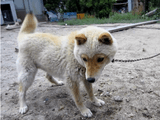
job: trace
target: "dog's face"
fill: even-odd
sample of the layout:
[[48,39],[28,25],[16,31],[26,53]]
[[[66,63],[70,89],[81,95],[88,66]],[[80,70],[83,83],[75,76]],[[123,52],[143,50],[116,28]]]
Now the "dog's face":
[[96,81],[99,77],[101,73],[105,66],[106,65],[110,62],[111,62],[117,50],[117,44],[115,40],[112,35],[105,30],[100,28],[94,27],[89,27],[82,29],[75,37],[75,44],[74,53],[75,57],[80,64],[86,68],[86,74],[85,72],[86,80],[91,83],[92,83]]

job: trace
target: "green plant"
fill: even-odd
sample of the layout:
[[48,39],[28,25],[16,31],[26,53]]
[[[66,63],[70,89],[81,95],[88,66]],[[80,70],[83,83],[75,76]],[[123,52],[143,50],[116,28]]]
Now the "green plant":
[[157,10],[154,16],[152,17],[155,19],[160,19],[160,9],[157,9]]
[[50,11],[51,10],[55,11],[56,12],[63,12],[64,10],[64,6],[66,2],[64,1],[66,0],[46,0],[45,2],[44,0],[44,5],[46,8],[46,9]]
[[115,1],[116,0],[69,0],[66,2],[66,6],[67,10],[65,11],[71,12],[75,12],[73,11],[80,13],[87,13],[91,15],[91,14],[93,15],[94,13],[97,18],[109,17],[110,11],[111,13],[112,5]]
[[95,0],[95,9],[96,17],[99,18],[104,18],[102,17],[108,18],[110,13],[112,9],[112,4],[116,1],[114,0]]
[[149,6],[150,4],[150,6],[155,8],[156,7],[160,7],[160,0],[150,0]]
[[154,8],[159,8],[160,6],[160,0],[140,0],[143,2],[145,9],[145,13],[149,12],[150,11],[156,9]]
[[149,18],[151,17],[143,17],[143,18],[139,15],[135,14],[134,16],[132,13],[127,13],[121,14],[115,13],[109,16],[111,17],[108,18],[102,18],[102,19],[94,17],[90,18],[88,14],[87,16],[86,14],[85,19],[76,19],[70,20],[63,22],[59,22],[60,25],[65,25],[67,22],[67,25],[82,25],[95,24],[99,24],[114,23],[134,23],[146,21],[154,19],[152,18],[154,17]]

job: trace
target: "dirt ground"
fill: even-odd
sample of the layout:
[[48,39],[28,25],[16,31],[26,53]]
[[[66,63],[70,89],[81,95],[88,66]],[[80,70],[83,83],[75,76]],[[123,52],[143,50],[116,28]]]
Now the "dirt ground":
[[[1,31],[1,98],[1,119],[4,120],[87,120],[148,120],[160,120],[160,56],[149,60],[131,63],[111,63],[106,66],[99,80],[94,84],[94,92],[97,97],[102,99],[107,103],[102,107],[97,107],[92,104],[89,100],[85,90],[83,89],[83,85],[81,85],[81,92],[83,96],[86,106],[92,110],[93,114],[93,118],[85,118],[81,115],[67,90],[65,86],[57,86],[53,85],[46,80],[44,71],[39,70],[36,76],[35,80],[33,84],[28,91],[26,97],[29,110],[26,114],[22,115],[18,113],[19,106],[18,95],[18,88],[16,66],[16,62],[17,54],[14,49],[18,46],[16,40],[19,30],[20,29],[9,30],[5,30],[5,26],[1,26]],[[157,53],[160,53],[160,24],[151,24],[142,26],[114,33],[112,34],[117,40],[119,48],[117,53],[115,57],[117,59],[133,59],[151,56]],[[86,26],[61,26],[43,23],[39,25],[37,31],[40,32],[46,32],[58,35],[66,35],[72,31],[78,30]],[[102,25],[95,25],[106,29],[115,27],[125,24],[104,24]]]

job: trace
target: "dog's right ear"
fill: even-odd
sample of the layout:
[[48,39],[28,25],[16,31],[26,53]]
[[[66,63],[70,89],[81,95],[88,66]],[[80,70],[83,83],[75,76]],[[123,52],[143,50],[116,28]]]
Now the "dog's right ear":
[[112,45],[113,41],[111,35],[108,33],[103,33],[99,36],[98,41],[100,42],[107,45]]
[[83,34],[79,34],[75,36],[76,41],[77,45],[81,45],[84,44],[87,40],[86,36]]

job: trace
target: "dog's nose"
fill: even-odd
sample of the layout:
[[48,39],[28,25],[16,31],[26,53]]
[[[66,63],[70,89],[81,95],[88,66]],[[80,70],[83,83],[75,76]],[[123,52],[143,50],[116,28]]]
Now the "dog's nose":
[[95,82],[95,78],[87,78],[87,81],[91,83],[94,83]]

